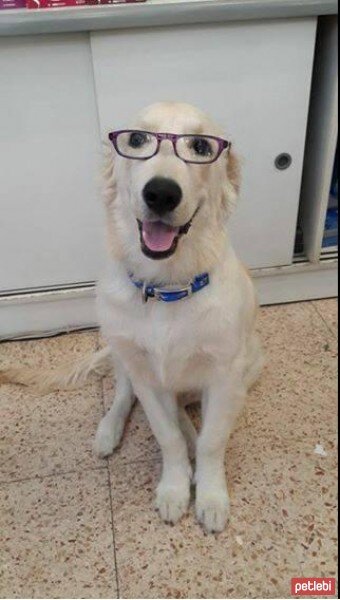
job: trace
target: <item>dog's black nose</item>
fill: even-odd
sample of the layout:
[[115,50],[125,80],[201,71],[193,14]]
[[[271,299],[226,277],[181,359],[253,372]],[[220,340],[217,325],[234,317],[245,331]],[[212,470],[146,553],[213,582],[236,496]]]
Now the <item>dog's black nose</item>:
[[154,212],[159,215],[162,215],[175,209],[180,203],[182,196],[182,191],[179,185],[171,179],[159,177],[155,177],[148,182],[144,188],[143,193],[144,200],[148,207]]

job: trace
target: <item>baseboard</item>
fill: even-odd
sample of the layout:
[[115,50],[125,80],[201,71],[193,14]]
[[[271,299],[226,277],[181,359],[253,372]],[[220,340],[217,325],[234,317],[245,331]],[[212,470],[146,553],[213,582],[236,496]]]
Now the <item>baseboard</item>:
[[272,268],[256,270],[252,272],[259,299],[261,305],[266,305],[338,297],[338,260],[324,260],[326,261],[317,264],[305,263],[300,263],[285,267]]
[[16,295],[0,298],[0,342],[9,339],[52,336],[62,332],[91,328],[97,326],[97,320],[95,306],[95,285],[72,289],[58,290]]
[[[0,341],[28,337],[43,337],[69,331],[97,327],[95,304],[95,286],[90,285],[68,289],[43,291],[0,297]],[[337,260],[328,260],[315,265],[308,263],[295,264],[291,266],[256,270],[252,272],[261,305],[266,305],[334,297],[338,296]]]

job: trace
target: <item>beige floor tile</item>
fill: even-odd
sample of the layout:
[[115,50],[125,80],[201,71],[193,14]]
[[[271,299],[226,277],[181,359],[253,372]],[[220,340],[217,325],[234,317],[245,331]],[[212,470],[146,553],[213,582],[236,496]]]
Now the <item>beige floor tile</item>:
[[321,300],[313,302],[314,307],[319,313],[333,332],[337,335],[338,333],[338,298],[331,299]]
[[55,476],[0,485],[0,531],[3,536],[0,551],[0,598],[112,598],[117,597],[112,538],[111,516],[109,494],[106,471],[92,471],[87,473],[62,476]]
[[[92,441],[96,426],[102,414],[102,383],[93,379],[89,385],[80,390],[56,393],[43,397],[28,393],[26,389],[11,385],[0,386],[1,440],[1,481],[6,481],[90,467],[105,466],[102,462],[95,458],[92,451]],[[24,363],[37,366],[49,366],[72,360],[94,350],[98,341],[95,333],[80,333],[46,340],[0,344],[0,362],[4,364],[13,364]]]
[[253,435],[264,435],[269,432],[274,436],[283,436],[310,440],[310,445],[322,442],[331,435],[335,439],[336,431],[337,398],[338,390],[337,367],[337,351],[336,342],[322,320],[308,302],[261,309],[259,319],[258,329],[262,338],[266,357],[266,366],[260,381],[248,397],[246,408],[235,433],[242,443],[244,434],[248,431]]

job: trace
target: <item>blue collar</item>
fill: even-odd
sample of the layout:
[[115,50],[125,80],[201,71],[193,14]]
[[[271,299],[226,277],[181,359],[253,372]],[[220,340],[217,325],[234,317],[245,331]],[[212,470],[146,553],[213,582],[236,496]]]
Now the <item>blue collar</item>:
[[149,286],[146,282],[134,280],[131,274],[130,278],[135,287],[142,290],[142,297],[145,303],[149,298],[153,298],[159,301],[166,302],[175,302],[190,297],[195,293],[201,290],[210,283],[209,275],[208,273],[204,273],[197,276],[186,286],[180,288],[170,289],[161,288],[151,284]]

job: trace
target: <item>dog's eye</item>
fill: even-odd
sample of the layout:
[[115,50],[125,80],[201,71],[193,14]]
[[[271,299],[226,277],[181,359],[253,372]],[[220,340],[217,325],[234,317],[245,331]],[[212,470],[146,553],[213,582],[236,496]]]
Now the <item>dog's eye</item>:
[[209,156],[211,155],[213,151],[212,147],[210,143],[207,139],[203,138],[194,138],[191,143],[191,147],[197,155],[202,156]]
[[145,144],[147,143],[148,137],[146,133],[140,132],[134,132],[130,134],[129,142],[129,146],[136,149],[140,148]]

